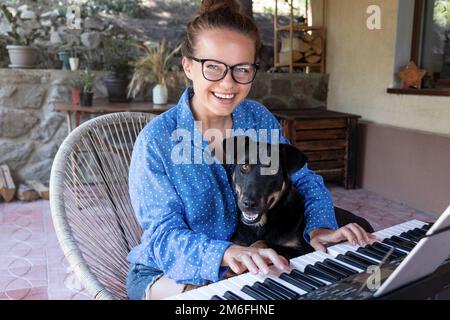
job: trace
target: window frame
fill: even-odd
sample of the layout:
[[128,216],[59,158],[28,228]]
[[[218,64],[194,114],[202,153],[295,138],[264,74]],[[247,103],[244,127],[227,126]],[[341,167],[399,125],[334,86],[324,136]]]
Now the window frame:
[[[423,0],[414,0],[414,9],[412,29],[412,35],[410,57],[410,61],[413,61],[416,65],[420,67],[420,61],[421,42],[423,38],[423,24],[424,16],[423,18],[425,1]],[[387,93],[400,94],[422,95],[433,96],[450,96],[450,88],[423,88],[419,89],[409,88],[388,88]]]

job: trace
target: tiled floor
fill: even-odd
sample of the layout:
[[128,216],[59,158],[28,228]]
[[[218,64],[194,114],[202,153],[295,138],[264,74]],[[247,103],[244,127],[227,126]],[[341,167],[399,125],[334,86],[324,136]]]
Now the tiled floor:
[[[68,300],[90,299],[81,286],[71,271],[61,251],[52,225],[49,201],[40,200],[35,202],[27,203],[18,202],[8,203],[0,203],[0,299],[55,299]],[[433,217],[399,203],[381,197],[375,194],[362,189],[354,190],[345,190],[339,187],[329,187],[336,205],[362,216],[369,220],[377,231],[413,218],[425,221],[434,221]]]

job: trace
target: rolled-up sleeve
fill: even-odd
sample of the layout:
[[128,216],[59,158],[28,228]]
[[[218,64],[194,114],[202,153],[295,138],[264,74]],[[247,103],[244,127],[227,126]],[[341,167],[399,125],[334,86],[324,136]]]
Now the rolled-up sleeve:
[[226,241],[210,239],[205,235],[193,232],[187,225],[185,221],[183,204],[166,172],[163,159],[157,145],[143,133],[138,138],[134,148],[130,167],[129,180],[129,189],[132,205],[139,222],[144,232],[140,244],[146,246],[144,251],[150,264],[152,262],[169,277],[179,283],[190,283],[196,285],[201,285],[208,281],[218,281],[224,274],[227,269],[219,267],[224,253],[230,244]]

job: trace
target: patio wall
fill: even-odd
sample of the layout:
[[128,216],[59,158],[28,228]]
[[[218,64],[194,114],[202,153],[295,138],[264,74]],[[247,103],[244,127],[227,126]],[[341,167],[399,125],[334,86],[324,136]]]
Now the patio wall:
[[[70,99],[69,90],[71,81],[79,76],[79,71],[8,69],[0,69],[0,164],[5,163],[9,165],[16,183],[28,179],[34,179],[43,182],[48,182],[53,158],[59,146],[67,134],[67,125],[65,119],[65,115],[54,111],[54,101]],[[252,88],[249,98],[260,101],[270,108],[274,109],[279,108],[322,107],[326,105],[328,79],[327,75],[313,74],[296,74],[292,75],[271,73],[260,73]],[[172,73],[168,80],[170,96],[169,101],[177,101],[186,84],[184,75],[180,73]],[[96,72],[98,79],[94,89],[95,98],[106,98],[106,89],[101,81],[106,72]],[[149,96],[140,96],[138,100],[150,100]]]
[[[330,82],[327,109],[358,114],[369,124],[361,126],[363,131],[359,153],[362,157],[360,163],[360,174],[361,187],[378,193],[389,198],[400,200],[413,207],[438,214],[449,204],[450,181],[448,175],[450,135],[450,97],[388,94],[385,90],[395,83],[396,59],[399,50],[410,52],[409,48],[396,48],[396,39],[411,36],[407,34],[397,34],[397,30],[408,29],[398,23],[400,17],[406,14],[402,4],[413,5],[414,1],[370,0],[327,0],[327,70],[330,74]],[[370,5],[378,5],[381,10],[381,29],[369,30],[365,24],[369,15],[365,12]]]

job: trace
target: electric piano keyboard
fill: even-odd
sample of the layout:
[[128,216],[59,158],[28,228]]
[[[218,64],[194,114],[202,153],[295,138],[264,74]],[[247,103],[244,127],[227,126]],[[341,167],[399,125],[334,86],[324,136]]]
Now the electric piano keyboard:
[[289,269],[283,272],[271,267],[269,274],[253,274],[249,272],[167,298],[173,300],[291,300],[314,299],[369,299],[373,294],[368,290],[362,290],[354,285],[349,285],[352,281],[347,280],[370,275],[366,273],[368,266],[378,265],[386,254],[393,247],[393,251],[387,260],[388,267],[393,270],[412,249],[419,240],[424,237],[431,224],[416,220],[412,220],[375,232],[378,241],[364,247],[351,245],[348,242],[334,245],[327,248],[328,253],[314,252],[291,259]]

